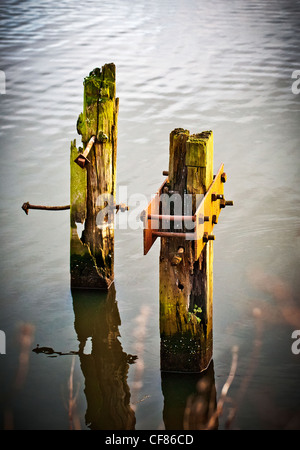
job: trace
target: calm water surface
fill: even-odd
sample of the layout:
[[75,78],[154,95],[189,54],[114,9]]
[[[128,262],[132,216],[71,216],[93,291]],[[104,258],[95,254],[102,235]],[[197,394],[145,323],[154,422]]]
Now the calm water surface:
[[[118,143],[118,186],[126,186],[131,210],[140,212],[133,195],[141,192],[149,198],[163,182],[162,171],[167,169],[169,133],[176,127],[188,128],[193,134],[210,128],[214,133],[214,168],[224,162],[227,174],[226,197],[235,201],[235,208],[226,209],[219,221],[214,248],[214,358],[210,373],[217,400],[230,371],[233,347],[238,346],[237,372],[228,393],[230,399],[219,422],[219,429],[224,429],[232,406],[237,410],[229,428],[256,429],[300,428],[300,356],[291,352],[293,330],[300,329],[299,272],[299,190],[300,96],[292,93],[292,72],[300,69],[299,44],[300,2],[295,0],[242,0],[238,1],[170,0],[149,1],[123,0],[79,2],[65,0],[54,3],[47,0],[2,0],[1,5],[0,68],[5,74],[5,94],[0,95],[1,181],[1,302],[0,329],[6,333],[6,355],[0,355],[0,427],[20,429],[68,429],[69,377],[74,363],[73,394],[76,398],[73,426],[83,429],[119,429],[125,426],[137,429],[183,428],[187,402],[197,391],[199,377],[161,374],[159,361],[158,278],[159,242],[143,257],[141,228],[116,230],[115,286],[108,298],[98,293],[71,293],[69,281],[69,212],[31,211],[27,217],[21,209],[23,202],[58,205],[69,203],[69,149],[71,140],[77,138],[76,121],[82,109],[83,79],[92,69],[114,61],[117,69],[117,95],[120,99]],[[19,332],[24,323],[34,327],[32,339],[28,344],[29,360],[19,367],[20,353]],[[51,356],[32,352],[37,344],[53,348],[56,353]]]

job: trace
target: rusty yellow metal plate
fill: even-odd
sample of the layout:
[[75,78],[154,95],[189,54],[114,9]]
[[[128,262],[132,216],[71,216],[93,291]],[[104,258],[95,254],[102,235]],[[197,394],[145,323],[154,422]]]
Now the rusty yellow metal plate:
[[[224,171],[224,164],[221,165],[212,183],[197,209],[195,215],[196,215],[195,240],[195,261],[199,258],[206,243],[205,236],[211,236],[214,226],[217,222],[221,209],[221,202],[224,201],[224,182],[222,182],[221,178]],[[206,221],[204,220],[210,218]]]
[[[170,231],[157,232],[160,224],[156,217],[159,216],[160,202],[164,187],[168,181],[168,177],[163,183],[142,214],[142,219],[144,223],[143,238],[144,236],[144,255],[147,254],[158,236],[167,236],[171,237],[181,235],[187,239],[195,241],[194,248],[194,256],[196,261],[199,258],[204,247],[209,239],[215,239],[212,234],[214,227],[218,222],[219,215],[222,208],[222,203],[225,203],[224,192],[224,181],[221,180],[225,176],[224,171],[224,164],[222,163],[212,183],[207,192],[201,201],[192,219],[195,223],[195,228],[194,232],[182,233],[174,233]],[[175,216],[182,218],[182,216]]]

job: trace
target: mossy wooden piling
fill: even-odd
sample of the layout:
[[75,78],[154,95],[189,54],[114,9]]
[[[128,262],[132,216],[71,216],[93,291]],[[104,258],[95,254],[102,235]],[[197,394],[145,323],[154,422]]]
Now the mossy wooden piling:
[[[173,234],[168,236],[161,235],[160,261],[159,265],[160,287],[160,324],[161,346],[161,370],[165,371],[186,372],[201,372],[207,368],[212,358],[213,343],[212,338],[213,282],[213,246],[211,241],[207,242],[199,258],[195,258],[194,241],[185,239],[182,232],[176,237],[177,231],[173,224]],[[192,213],[194,215],[202,196],[198,194],[205,194],[213,180],[213,132],[209,131],[191,136],[188,130],[176,129],[170,133],[169,168],[169,178],[164,191],[170,195],[176,193],[184,200],[184,194],[190,194]],[[186,205],[182,202],[182,215],[186,215]]]
[[[81,136],[83,148],[77,148],[75,139],[71,144],[70,174],[71,178],[70,209],[71,231],[70,260],[71,288],[86,288],[107,290],[114,280],[114,229],[112,216],[116,191],[117,124],[118,110],[119,101],[116,97],[115,64],[106,64],[100,69],[96,67],[84,80],[83,111],[79,116],[77,123],[77,131]],[[98,214],[107,206],[111,207],[111,212],[102,215]],[[74,161],[81,155],[81,161],[88,158],[80,166]],[[87,158],[85,158],[86,154],[85,150],[89,151]]]

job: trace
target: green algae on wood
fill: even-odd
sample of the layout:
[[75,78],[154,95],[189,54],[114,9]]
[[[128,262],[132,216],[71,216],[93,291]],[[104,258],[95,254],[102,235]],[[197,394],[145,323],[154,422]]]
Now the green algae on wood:
[[[113,220],[99,223],[99,214],[103,208],[107,206],[104,200],[109,198],[109,205],[113,206],[116,193],[117,120],[119,103],[116,97],[115,76],[115,64],[106,64],[100,69],[96,67],[84,80],[83,112],[79,116],[77,122],[77,131],[81,136],[83,149],[77,149],[75,140],[71,144],[71,246],[70,251],[71,287],[108,289],[114,279],[114,233]],[[74,162],[79,153],[83,151],[92,136],[96,136],[96,140],[89,154],[90,163],[83,169],[77,166]],[[77,232],[82,227],[82,233]]]

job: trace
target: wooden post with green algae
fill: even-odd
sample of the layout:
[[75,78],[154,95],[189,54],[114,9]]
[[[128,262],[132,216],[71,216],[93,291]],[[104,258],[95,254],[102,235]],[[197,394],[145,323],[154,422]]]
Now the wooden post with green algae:
[[[173,372],[201,372],[207,368],[212,358],[212,314],[213,300],[212,296],[213,278],[213,248],[211,240],[206,244],[199,259],[195,262],[194,253],[194,241],[187,240],[183,237],[161,237],[160,262],[159,268],[160,274],[160,324],[161,346],[161,370]],[[172,131],[170,135],[169,176],[168,188],[170,192],[176,192],[184,198],[184,194],[192,194],[192,216],[201,199],[197,194],[205,194],[213,180],[213,133],[210,131],[191,136],[189,131],[178,128]],[[186,214],[183,201],[182,215]]]
[[[103,289],[107,290],[114,280],[114,230],[112,217],[113,211],[113,205],[116,193],[117,122],[119,99],[115,97],[116,93],[115,80],[115,65],[111,63],[95,69],[84,80],[84,92],[83,111],[79,116],[77,123],[77,131],[81,135],[83,148],[77,149],[75,139],[71,144],[71,191],[70,195],[71,233],[70,258],[71,288]],[[80,153],[82,153],[92,136],[97,137],[88,157],[90,163],[84,168],[79,167],[74,161]],[[111,214],[99,214],[107,205],[111,206]]]

